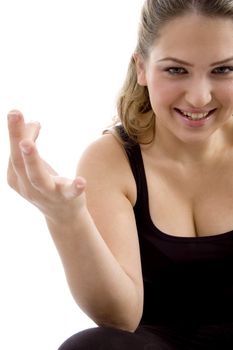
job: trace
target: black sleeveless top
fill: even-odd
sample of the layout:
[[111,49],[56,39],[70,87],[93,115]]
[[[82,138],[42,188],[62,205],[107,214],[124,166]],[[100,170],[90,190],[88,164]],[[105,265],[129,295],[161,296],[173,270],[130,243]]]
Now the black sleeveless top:
[[149,211],[148,192],[146,178],[140,146],[129,139],[120,125],[118,131],[121,137],[125,142],[124,146],[137,186],[137,201],[134,209],[137,226],[140,248],[144,288],[144,309],[140,325],[199,325],[216,324],[220,325],[232,323],[233,328],[233,231],[212,236],[198,237],[178,237],[167,234],[159,230],[152,222]]

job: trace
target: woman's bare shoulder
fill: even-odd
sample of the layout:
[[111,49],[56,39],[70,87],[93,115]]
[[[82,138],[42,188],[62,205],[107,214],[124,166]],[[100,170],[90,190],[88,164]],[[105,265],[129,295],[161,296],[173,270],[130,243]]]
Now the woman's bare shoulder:
[[104,185],[115,186],[125,194],[134,206],[136,199],[136,184],[130,167],[129,162],[122,143],[111,133],[103,135],[88,146],[83,153],[77,168],[77,175],[84,176],[87,180],[92,182],[98,181],[99,185],[102,183]]
[[83,154],[84,157],[89,156],[93,156],[94,152],[98,158],[103,158],[107,161],[106,157],[110,159],[111,161],[113,157],[116,158],[116,157],[120,159],[117,160],[121,160],[124,161],[126,157],[124,154],[124,149],[120,142],[115,136],[115,135],[111,133],[106,133],[108,134],[104,134],[97,139],[95,140],[89,145],[87,147]]

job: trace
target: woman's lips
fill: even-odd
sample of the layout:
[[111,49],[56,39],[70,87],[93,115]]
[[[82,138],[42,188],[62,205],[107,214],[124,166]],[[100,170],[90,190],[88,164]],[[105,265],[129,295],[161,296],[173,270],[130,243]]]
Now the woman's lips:
[[[194,120],[194,121],[203,119],[207,118],[215,112],[216,108],[208,111],[194,111],[196,112],[192,111],[194,110],[190,111],[183,109],[173,108],[178,112],[184,117],[190,120]],[[191,114],[195,115],[194,116],[194,118],[191,117]],[[200,115],[203,115],[203,117],[200,117]],[[198,119],[197,117],[198,115]],[[187,115],[188,114],[190,115]]]
[[[186,125],[192,127],[199,127],[205,125],[208,120],[211,119],[212,116],[216,110],[217,109],[214,109],[210,110],[206,116],[202,118],[198,119],[195,120],[188,116],[184,115],[184,114],[180,109],[176,108],[173,109],[178,113],[181,118],[180,118],[185,124]],[[198,113],[193,113],[196,114]]]

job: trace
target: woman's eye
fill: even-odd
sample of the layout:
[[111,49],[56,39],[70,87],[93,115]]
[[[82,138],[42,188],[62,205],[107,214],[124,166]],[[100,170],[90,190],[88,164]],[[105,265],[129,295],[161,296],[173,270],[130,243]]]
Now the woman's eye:
[[168,67],[170,68],[166,68],[165,71],[169,73],[171,75],[181,75],[187,73],[187,72],[184,68],[178,67]]
[[222,67],[218,67],[213,70],[213,73],[216,74],[225,74],[232,73],[233,71],[233,66],[220,66]]

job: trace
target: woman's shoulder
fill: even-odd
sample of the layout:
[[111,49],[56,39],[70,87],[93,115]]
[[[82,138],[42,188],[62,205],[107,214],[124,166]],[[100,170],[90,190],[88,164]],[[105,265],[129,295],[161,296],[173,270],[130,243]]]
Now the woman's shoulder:
[[99,183],[109,184],[110,186],[114,186],[125,193],[132,203],[133,204],[136,199],[136,187],[135,182],[129,163],[124,147],[124,143],[119,139],[115,133],[106,133],[92,142],[84,151],[79,161],[77,169],[77,174],[85,177],[89,181],[96,181]]
[[95,140],[88,145],[84,151],[81,158],[83,161],[87,160],[91,163],[96,163],[100,164],[105,167],[114,166],[124,166],[127,161],[127,157],[124,148],[123,143],[116,137],[115,133],[105,133]]

